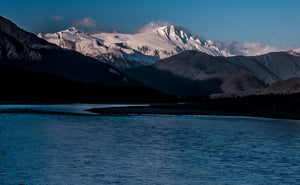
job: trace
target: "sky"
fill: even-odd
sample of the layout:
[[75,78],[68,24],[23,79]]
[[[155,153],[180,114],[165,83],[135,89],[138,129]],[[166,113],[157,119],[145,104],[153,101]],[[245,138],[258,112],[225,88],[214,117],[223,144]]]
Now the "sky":
[[97,29],[118,30],[127,33],[131,33],[153,21],[165,21],[186,27],[194,33],[207,39],[217,41],[234,40],[240,42],[257,42],[271,45],[300,47],[300,0],[79,0],[78,0],[0,0],[0,15],[5,17],[11,20],[19,26],[28,31],[35,33],[44,33],[60,31],[72,26],[75,26],[87,31],[92,31]]

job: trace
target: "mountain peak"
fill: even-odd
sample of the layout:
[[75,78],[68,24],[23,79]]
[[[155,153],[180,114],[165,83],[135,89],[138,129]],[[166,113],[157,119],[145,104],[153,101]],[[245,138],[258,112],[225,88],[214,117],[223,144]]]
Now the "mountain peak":
[[21,32],[26,32],[20,28],[18,28],[16,24],[15,24],[9,20],[1,16],[0,17],[0,31],[5,33],[14,37],[18,37],[18,34]]
[[38,36],[65,49],[73,49],[86,55],[94,57],[99,60],[107,62],[121,68],[126,68],[130,66],[149,65],[160,59],[166,58],[182,52],[186,50],[195,50],[218,56],[223,55],[214,44],[212,41],[207,41],[189,31],[189,30],[181,26],[172,24],[167,22],[153,22],[140,29],[137,34],[105,33],[87,34],[74,27],[69,28],[63,31],[51,34],[40,35]]
[[162,29],[172,25],[170,22],[157,21],[153,21],[148,24],[144,26],[137,30],[137,33],[147,33],[155,31],[159,29]]
[[80,30],[75,27],[71,27],[67,29],[62,31],[63,32],[68,32],[73,34],[80,33],[86,33],[84,31]]
[[169,22],[154,21],[152,22],[151,22],[145,26],[139,29],[138,32],[138,33],[142,33],[155,32],[161,30],[180,31],[179,30],[190,32],[189,30],[179,25],[176,25]]
[[154,30],[151,30],[155,32],[160,31],[164,31],[170,33],[168,34],[177,32],[179,33],[180,31],[185,32],[190,32],[189,30],[179,25],[169,24],[171,25],[166,25],[152,29]]
[[153,30],[154,31],[164,30],[165,31],[172,32],[179,31],[179,28],[177,26],[173,25],[165,25],[167,26],[162,26]]
[[[37,37],[33,34],[26,31],[17,26],[16,24],[9,20],[1,16],[0,17],[0,31],[3,32],[3,33],[1,33],[0,38],[5,37],[8,35],[12,38],[20,42],[25,46],[29,48],[58,48],[52,44],[49,43],[43,39],[41,39]],[[7,34],[6,35],[6,36],[2,34]]]

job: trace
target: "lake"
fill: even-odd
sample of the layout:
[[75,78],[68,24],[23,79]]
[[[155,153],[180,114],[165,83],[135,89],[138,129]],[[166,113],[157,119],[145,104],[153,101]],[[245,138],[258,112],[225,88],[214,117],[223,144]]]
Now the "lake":
[[[0,184],[113,184],[268,184],[296,184],[300,182],[300,121],[242,117],[206,116],[143,115],[121,116],[70,115],[54,114],[3,113],[0,116]],[[53,106],[46,105],[39,108],[61,112],[68,111],[82,113],[82,108],[98,107],[103,105],[92,105],[78,104],[76,105],[60,105],[57,109]],[[1,105],[0,109],[28,109],[28,105]]]

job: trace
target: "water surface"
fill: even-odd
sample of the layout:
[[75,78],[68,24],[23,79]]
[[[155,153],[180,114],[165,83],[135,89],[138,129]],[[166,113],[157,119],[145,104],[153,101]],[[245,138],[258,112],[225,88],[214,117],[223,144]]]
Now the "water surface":
[[239,117],[207,116],[176,116],[152,115],[130,116],[92,116],[41,114],[0,114],[0,184],[296,184],[300,182],[300,121]]

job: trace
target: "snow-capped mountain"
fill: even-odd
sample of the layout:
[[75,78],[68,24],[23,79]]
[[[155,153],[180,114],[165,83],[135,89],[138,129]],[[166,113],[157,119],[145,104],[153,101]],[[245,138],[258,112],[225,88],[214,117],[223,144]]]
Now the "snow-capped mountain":
[[[0,16],[0,66],[2,67],[9,66],[9,68],[14,68],[22,70],[26,70],[33,73],[35,72],[56,75],[75,82],[79,81],[83,83],[94,83],[112,85],[130,86],[132,84],[139,84],[139,83],[123,74],[113,67],[99,62],[93,58],[85,56],[77,52],[69,50],[64,50],[57,46],[37,37],[36,35],[28,32],[20,28],[12,22],[4,17]],[[23,76],[21,71],[19,77]],[[47,82],[45,80],[45,86],[47,86]]]
[[[134,34],[114,33],[97,33],[91,34],[78,30],[73,27],[66,30],[55,33],[42,34],[38,34],[38,36],[63,48],[75,50],[85,55],[93,57],[99,60],[110,64],[120,68],[127,68],[145,65],[150,65],[158,60],[166,58],[182,52],[186,50],[194,50],[206,53],[213,56],[222,56],[247,55],[251,55],[254,46],[245,46],[236,42],[215,42],[201,38],[188,30],[180,26],[176,26],[168,23],[163,25],[153,22],[143,28],[138,32]],[[263,50],[266,54],[270,50]],[[265,53],[257,53],[261,55]]]
[[289,54],[300,57],[300,48],[298,49],[296,49],[288,51]]
[[149,65],[160,59],[163,59],[174,55],[186,50],[195,50],[207,53],[214,56],[227,56],[230,54],[223,52],[217,48],[211,40],[205,40],[193,35],[182,28],[174,25],[167,26],[164,26],[141,32],[134,34],[112,33],[103,33],[91,34],[78,30],[73,27],[66,30],[55,33],[51,33],[43,35],[38,33],[38,36],[65,49],[70,49],[75,50],[85,55],[93,57],[110,64],[123,68],[145,65]]

